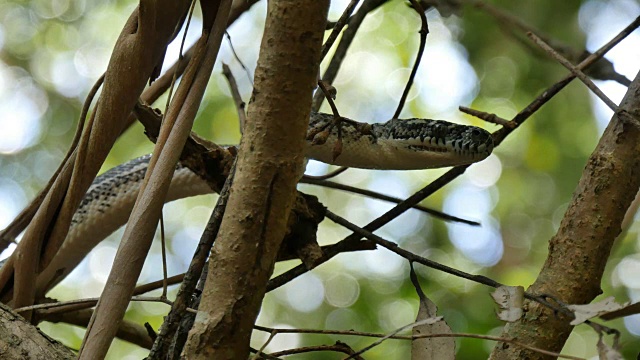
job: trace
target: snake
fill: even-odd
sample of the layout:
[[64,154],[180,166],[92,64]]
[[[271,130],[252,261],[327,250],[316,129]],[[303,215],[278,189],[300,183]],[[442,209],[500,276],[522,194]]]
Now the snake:
[[[385,170],[407,170],[428,169],[471,164],[482,160],[489,156],[493,149],[493,141],[491,133],[479,127],[452,123],[447,121],[415,118],[407,119],[392,119],[384,123],[369,124],[328,114],[311,112],[305,151],[306,158],[338,166]],[[127,222],[152,155],[145,155],[115,167],[98,176],[91,185],[73,217],[69,232],[58,253],[65,255],[56,257],[38,276],[36,288],[48,290],[68,275],[97,244]],[[213,193],[205,181],[185,166],[178,163],[166,198],[166,202],[187,197]]]

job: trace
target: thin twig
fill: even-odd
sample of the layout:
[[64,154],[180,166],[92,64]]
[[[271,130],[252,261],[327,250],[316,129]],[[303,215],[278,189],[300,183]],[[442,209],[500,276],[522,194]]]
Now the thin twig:
[[[95,305],[99,299],[99,297],[95,297],[91,298],[87,298],[65,301],[49,303],[39,304],[18,308],[13,310],[18,313],[27,311],[48,309],[65,306],[83,304],[91,304]],[[139,296],[132,296],[130,301],[149,302],[159,302],[164,303],[171,306],[174,303],[166,298],[159,297]]]
[[500,117],[495,114],[481,111],[462,106],[458,106],[460,111],[480,119],[485,121],[491,123],[499,125],[510,128],[515,128],[515,124],[510,121]]
[[615,113],[619,112],[618,106],[601,91],[581,70],[577,68],[539,37],[530,31],[527,35],[537,45],[550,55],[573,74],[577,77]]
[[[134,296],[139,295],[162,288],[166,282],[167,287],[173,285],[180,283],[184,277],[184,273],[176,275],[167,278],[137,286],[134,290],[133,294]],[[95,306],[95,303],[89,302],[82,302],[75,304],[71,304],[59,307],[41,310],[38,312],[38,316],[45,319],[49,316],[61,313],[71,312],[86,309]]]
[[417,0],[411,0],[412,8],[419,14],[421,21],[421,28],[419,32],[420,36],[420,42],[415,62],[402,95],[398,104],[398,106],[392,118],[398,118],[405,104],[408,94],[411,89],[414,80],[422,58],[426,44],[427,36],[429,32],[428,24],[424,10]]
[[[348,26],[345,30],[327,68],[322,77],[322,80],[329,84],[333,83],[336,77],[348,49],[353,41],[358,30],[367,14],[386,2],[389,0],[365,0],[362,4],[357,12],[349,19]],[[317,91],[314,96],[312,109],[317,112],[320,108],[325,97],[323,92]]]
[[167,277],[168,277],[167,273],[166,250],[165,228],[164,225],[164,217],[162,213],[161,214],[160,219],[161,243],[162,268],[163,270],[162,291],[161,298],[166,298],[167,292]]
[[431,323],[435,320],[432,318],[428,318],[426,319],[420,320],[404,326],[398,328],[387,335],[383,337],[369,345],[365,347],[346,358],[343,360],[348,360],[353,358],[377,346],[386,340],[399,333],[407,329],[412,329],[412,328]]
[[186,41],[186,37],[189,29],[195,6],[196,1],[191,0],[191,3],[188,15],[186,19],[185,29],[183,35],[180,46],[179,55],[177,62],[174,66],[176,71],[174,71],[166,101],[162,121],[164,121],[164,117],[167,113],[171,102],[174,89],[177,79],[179,75],[178,69],[182,69],[186,69],[186,66],[183,68],[179,65],[183,62],[185,62],[184,53],[184,46]]
[[[260,354],[261,357],[266,359],[269,360],[282,360],[281,358],[274,356],[273,356],[269,354],[264,353]],[[258,351],[258,350],[251,347],[249,347],[250,352],[255,353],[259,352]]]
[[315,180],[326,180],[335,177],[340,174],[349,169],[348,167],[339,167],[339,168],[328,173],[324,175],[317,176],[309,175],[304,175],[305,178]]
[[[471,338],[501,342],[513,344],[530,350],[539,352],[543,354],[574,360],[584,360],[583,358],[570,356],[532,347],[526,344],[521,343],[516,340],[487,335],[474,334],[468,333],[442,333],[414,335],[395,335],[389,336],[386,334],[363,332],[351,330],[330,330],[300,329],[272,328],[256,325],[254,325],[254,329],[261,331],[268,332],[276,331],[280,333],[311,334],[332,335],[340,335],[366,337],[379,338],[386,338],[400,340],[412,340],[428,338],[448,337],[459,338]],[[415,327],[415,323],[410,325]]]
[[419,263],[434,269],[462,278],[492,287],[502,286],[502,284],[485,276],[479,275],[473,275],[419,256],[409,251],[402,249],[398,245],[354,224],[347,220],[332,212],[327,209],[326,217],[338,224],[352,231],[361,237],[364,237],[378,244],[410,261]]
[[[327,209],[326,217],[338,224],[341,225],[359,235],[373,241],[377,244],[384,247],[393,252],[412,262],[416,262],[437,270],[462,278],[488,286],[495,288],[504,285],[490,278],[480,275],[473,275],[447,266],[422,257],[401,248],[396,244],[358,226],[332,212]],[[525,298],[535,301],[557,312],[561,312],[571,317],[575,317],[574,313],[568,310],[566,305],[556,300],[557,305],[546,300],[544,296],[538,296],[525,292]],[[591,321],[587,319],[584,323],[593,327],[597,327],[605,329],[608,331],[616,331],[597,323],[593,325]]]
[[160,359],[166,352],[170,344],[171,339],[186,311],[191,297],[195,289],[198,280],[203,269],[218,232],[226,206],[229,195],[229,191],[235,172],[235,160],[233,165],[222,189],[215,207],[202,235],[192,261],[182,283],[170,312],[160,329],[148,358],[151,359]]
[[277,334],[277,330],[276,332],[275,330],[271,332],[269,337],[257,352],[253,355],[251,359],[253,360],[258,359],[261,354],[262,356],[263,351]]
[[340,119],[341,117],[337,108],[333,100],[333,98],[331,94],[324,81],[322,80],[318,81],[318,83],[322,93],[324,93],[325,97],[327,100],[329,104],[335,119]]
[[225,30],[225,34],[227,38],[229,45],[233,55],[236,60],[240,65],[245,72],[246,75],[249,82],[249,83],[253,85],[253,81],[252,76],[249,70],[244,64],[235,50],[234,46],[233,46],[230,34],[226,31]]
[[[272,353],[271,356],[285,356],[305,353],[326,351],[330,351],[343,353],[347,355],[351,355],[355,353],[353,349],[346,344],[338,341],[336,344],[330,345],[324,345],[310,346],[284,350]],[[356,359],[361,360],[364,358],[356,355]]]
[[228,65],[223,63],[222,65],[223,69],[223,74],[226,78],[228,82],[229,86],[236,108],[238,115],[239,120],[240,132],[243,133],[246,122],[246,117],[245,108],[246,104],[243,100],[238,89],[237,83]]
[[[390,196],[377,192],[348,185],[325,180],[318,180],[305,175],[300,181],[300,183],[306,183],[349,192],[362,195],[373,198],[398,204],[404,200],[402,199]],[[442,220],[462,223],[473,226],[481,226],[479,222],[469,220],[461,218],[433,209],[415,204],[412,208],[419,210]]]
[[345,25],[349,19],[355,7],[356,7],[360,0],[352,0],[347,6],[341,16],[337,22],[333,24],[331,33],[324,44],[323,44],[321,56],[321,61],[322,61],[330,49]]

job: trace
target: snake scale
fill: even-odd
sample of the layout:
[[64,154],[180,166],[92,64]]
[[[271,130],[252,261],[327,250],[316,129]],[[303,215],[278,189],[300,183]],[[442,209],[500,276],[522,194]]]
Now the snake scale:
[[[344,166],[370,169],[397,170],[426,169],[469,164],[485,159],[493,151],[493,141],[490,133],[478,127],[455,124],[441,120],[415,119],[394,119],[378,124],[367,124],[344,118],[337,122],[332,114],[311,113],[306,150],[306,157],[330,164]],[[91,186],[73,218],[69,233],[59,252],[64,258],[57,256],[38,277],[37,289],[50,288],[61,280],[102,240],[126,222],[137,197],[141,182],[145,175],[150,154],[130,161],[114,168],[97,177]],[[166,201],[204,194],[211,193],[209,186],[197,175],[179,164],[174,174]],[[337,141],[341,141],[340,154],[335,153]]]

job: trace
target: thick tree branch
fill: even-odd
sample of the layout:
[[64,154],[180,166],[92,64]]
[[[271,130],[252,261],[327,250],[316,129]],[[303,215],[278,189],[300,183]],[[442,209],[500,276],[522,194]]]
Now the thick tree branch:
[[250,335],[287,226],[287,219],[295,199],[295,186],[302,172],[304,142],[311,105],[311,97],[316,79],[329,2],[325,0],[296,2],[269,1],[267,18],[255,78],[255,85],[247,118],[247,124],[238,155],[236,172],[224,218],[210,258],[208,276],[199,311],[183,354],[194,359],[242,359],[248,356]]
[[168,110],[147,171],[116,256],[105,288],[89,324],[79,355],[79,359],[92,359],[104,357],[123,317],[154,235],[175,167],[190,131],[201,100],[209,80],[227,22],[230,6],[230,0],[222,0],[214,2],[201,3],[203,15],[203,33],[196,47],[196,51],[187,68],[184,76]]
[[4,304],[0,304],[0,353],[2,359],[54,359],[58,360],[67,359],[74,359],[75,355],[67,348],[62,344],[50,338],[33,325],[29,324],[26,320],[14,313]]
[[[556,235],[550,240],[548,257],[536,281],[527,291],[536,294],[551,294],[565,303],[576,304],[590,303],[601,292],[600,283],[608,257],[615,239],[620,234],[622,220],[640,185],[640,108],[640,72],[629,88],[620,106],[620,111],[613,116],[598,145],[589,159],[580,181]],[[555,351],[561,350],[572,329],[567,318],[555,314],[537,303],[529,303],[522,321],[506,325],[502,337],[515,339],[533,346]],[[510,344],[500,343],[494,348],[492,359],[512,359],[516,358],[539,359],[549,358]]]

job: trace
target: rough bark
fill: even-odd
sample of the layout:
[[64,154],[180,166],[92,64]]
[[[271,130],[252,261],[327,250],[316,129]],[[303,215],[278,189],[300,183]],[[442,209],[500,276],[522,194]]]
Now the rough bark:
[[295,198],[295,187],[302,170],[304,140],[311,104],[311,95],[315,83],[329,1],[269,1],[267,18],[255,78],[255,85],[248,114],[248,122],[237,159],[237,170],[220,231],[210,258],[208,276],[200,308],[183,354],[190,359],[246,359],[248,354],[250,335],[264,295],[266,284],[273,270],[275,260],[287,227],[287,219]]
[[[549,255],[535,282],[527,291],[536,294],[551,294],[568,304],[583,304],[591,302],[601,291],[600,284],[604,269],[614,241],[621,231],[621,223],[640,186],[640,83],[640,72],[629,88],[620,106],[620,111],[614,115],[587,164],[557,233],[549,242]],[[557,316],[550,310],[537,303],[529,302],[520,321],[506,326],[501,336],[537,347],[557,352],[561,350],[572,329],[566,316]],[[499,343],[494,349],[491,359],[546,359],[550,358],[514,345]]]
[[70,350],[60,343],[50,338],[36,327],[28,323],[25,319],[14,313],[4,304],[0,304],[0,358],[8,360],[17,359],[74,359],[75,355]]

